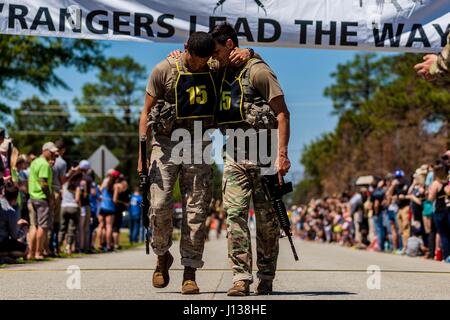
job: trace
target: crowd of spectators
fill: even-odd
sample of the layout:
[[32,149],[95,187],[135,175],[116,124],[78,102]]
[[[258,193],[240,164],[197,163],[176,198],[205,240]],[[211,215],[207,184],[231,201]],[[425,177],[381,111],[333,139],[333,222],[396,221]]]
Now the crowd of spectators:
[[[43,144],[40,154],[22,154],[5,135],[5,130],[0,128],[0,263],[13,262],[18,258],[39,260],[48,257],[56,257],[62,254],[110,252],[121,248],[120,235],[124,215],[128,217],[129,243],[141,242],[143,238],[140,209],[142,197],[138,188],[131,193],[126,177],[116,170],[109,170],[103,181],[97,180],[88,160],[81,160],[69,168],[64,158],[66,149],[62,140]],[[359,183],[353,191],[311,200],[306,204],[295,206],[288,212],[292,223],[293,234],[305,240],[334,243],[355,248],[413,256],[422,256],[428,259],[450,262],[450,150],[434,163],[421,165],[409,178],[401,169],[380,178],[375,178],[369,183]],[[225,214],[220,200],[214,200],[206,223],[208,239],[212,221],[218,238],[224,226]],[[254,225],[251,211],[249,224]]]
[[96,183],[96,177],[87,160],[81,160],[69,168],[64,157],[66,150],[63,141],[47,142],[43,145],[40,154],[21,154],[10,138],[6,137],[5,130],[0,128],[0,263],[15,262],[18,258],[34,260],[60,256],[64,253],[70,255],[74,253],[91,253],[108,252],[121,249],[120,232],[124,215],[128,217],[129,237],[130,243],[137,243],[143,236],[139,237],[141,229],[140,208],[142,197],[138,189],[131,193],[125,176],[114,170],[109,170],[102,182]]
[[345,246],[381,252],[390,252],[401,255],[418,256],[450,263],[449,239],[450,234],[450,150],[434,163],[421,165],[409,178],[401,169],[396,171],[365,185],[356,186],[354,191],[311,200],[305,205],[293,206],[289,212],[294,234],[302,239],[320,242],[336,243]]

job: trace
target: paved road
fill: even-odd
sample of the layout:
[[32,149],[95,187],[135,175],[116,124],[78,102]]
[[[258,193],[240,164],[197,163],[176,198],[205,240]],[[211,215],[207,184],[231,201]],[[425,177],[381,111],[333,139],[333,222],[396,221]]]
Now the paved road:
[[[225,239],[207,241],[205,252],[205,267],[197,273],[197,278],[202,294],[194,296],[184,296],[179,293],[183,270],[179,262],[179,243],[175,242],[171,251],[176,258],[171,270],[171,282],[166,289],[156,289],[151,286],[151,276],[155,263],[155,255],[146,256],[142,247],[119,252],[24,265],[18,265],[0,269],[0,299],[199,299],[229,299],[225,294],[231,283],[231,276],[226,259],[226,243]],[[274,284],[275,293],[270,299],[450,299],[450,264],[387,254],[361,251],[332,245],[295,241],[300,257],[300,262],[295,262],[291,254],[287,239],[282,239],[279,268]],[[81,274],[80,289],[69,290],[66,285],[68,277],[67,268],[72,265],[80,266]],[[367,273],[367,268],[374,265],[378,266],[382,272],[374,275]],[[368,289],[367,283],[369,278],[370,287],[374,288],[379,284],[380,289]],[[249,299],[269,299],[251,295]],[[378,274],[380,281],[375,280]]]

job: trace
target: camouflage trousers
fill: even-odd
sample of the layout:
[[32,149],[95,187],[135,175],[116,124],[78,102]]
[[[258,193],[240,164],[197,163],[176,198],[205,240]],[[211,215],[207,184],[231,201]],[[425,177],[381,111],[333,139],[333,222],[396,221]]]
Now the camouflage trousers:
[[172,158],[172,150],[176,142],[171,141],[167,136],[156,135],[153,139],[149,172],[150,184],[150,221],[152,229],[152,236],[151,245],[154,252],[158,255],[163,255],[168,251],[172,244],[173,220],[174,207],[173,192],[175,184],[178,178],[182,197],[183,218],[182,216],[180,249],[182,265],[200,269],[204,263],[202,259],[205,239],[205,224],[212,195],[212,166],[207,164],[176,164]]
[[223,204],[227,214],[228,244],[228,257],[230,265],[233,271],[233,282],[241,280],[248,280],[253,283],[252,266],[253,263],[250,231],[248,225],[248,216],[250,200],[252,198],[255,211],[256,225],[256,243],[257,259],[256,263],[258,268],[257,274],[257,278],[272,280],[275,276],[279,247],[280,228],[276,213],[272,207],[271,203],[266,200],[262,187],[260,170],[255,164],[239,164],[230,158],[226,156],[224,164],[223,185]]

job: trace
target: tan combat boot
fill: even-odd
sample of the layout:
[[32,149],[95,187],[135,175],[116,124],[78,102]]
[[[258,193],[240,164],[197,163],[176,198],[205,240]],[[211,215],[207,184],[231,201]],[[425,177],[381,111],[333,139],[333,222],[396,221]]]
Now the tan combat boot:
[[258,284],[256,288],[255,293],[257,295],[268,295],[272,294],[273,290],[272,289],[272,285],[273,281],[271,280],[263,279],[259,279]]
[[172,264],[174,259],[173,258],[169,251],[167,251],[164,255],[158,256],[157,265],[155,271],[154,271],[152,280],[154,288],[162,288],[166,287],[169,283],[170,279],[169,274],[169,268],[170,268]]
[[199,293],[199,289],[197,285],[195,280],[195,276],[196,268],[192,268],[186,266],[184,270],[183,278],[183,282],[181,292],[183,294],[197,294]]
[[230,296],[247,296],[250,294],[249,287],[249,280],[239,280],[241,281],[236,281],[233,285],[233,287],[228,290],[227,295]]

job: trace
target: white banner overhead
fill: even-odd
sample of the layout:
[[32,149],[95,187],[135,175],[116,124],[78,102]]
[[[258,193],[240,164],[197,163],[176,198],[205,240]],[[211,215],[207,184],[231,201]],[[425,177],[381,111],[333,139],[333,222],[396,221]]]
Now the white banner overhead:
[[7,34],[85,38],[90,39],[149,41],[162,42],[184,42],[192,31],[207,31],[216,24],[226,21],[234,25],[239,34],[241,44],[255,46],[260,45],[282,47],[308,47],[362,50],[408,51],[414,52],[437,51],[446,44],[446,36],[450,30],[450,0],[125,0],[0,0],[0,33]]

